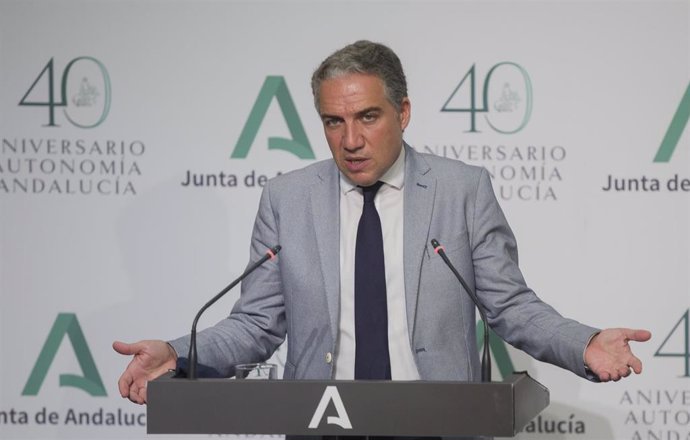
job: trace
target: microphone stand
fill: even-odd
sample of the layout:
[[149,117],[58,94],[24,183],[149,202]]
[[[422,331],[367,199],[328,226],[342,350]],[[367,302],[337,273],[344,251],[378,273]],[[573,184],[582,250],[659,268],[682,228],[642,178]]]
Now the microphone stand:
[[264,256],[249,267],[236,279],[205,304],[196,315],[193,322],[191,331],[190,344],[188,356],[188,379],[196,379],[197,373],[197,336],[197,323],[203,312],[211,306],[247,276],[260,266],[270,259],[274,259],[281,249],[279,244],[268,250]]
[[440,256],[461,284],[472,300],[479,312],[482,319],[484,329],[484,333],[481,374],[482,382],[491,382],[491,361],[490,354],[489,331],[486,315],[474,291],[469,286],[450,261],[447,256],[444,249],[436,239],[432,239],[431,242],[435,252]]

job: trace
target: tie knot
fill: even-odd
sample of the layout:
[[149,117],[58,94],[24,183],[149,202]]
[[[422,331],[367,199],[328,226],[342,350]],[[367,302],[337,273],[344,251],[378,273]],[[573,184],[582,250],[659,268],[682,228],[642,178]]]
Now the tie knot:
[[363,193],[364,203],[373,203],[375,195],[380,188],[383,184],[382,180],[377,182],[369,186],[364,187],[364,186],[361,187]]

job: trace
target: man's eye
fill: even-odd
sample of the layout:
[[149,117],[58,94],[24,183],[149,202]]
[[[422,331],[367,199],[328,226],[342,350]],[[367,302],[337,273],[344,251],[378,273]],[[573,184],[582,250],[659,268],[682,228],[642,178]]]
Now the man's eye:
[[325,119],[324,121],[324,125],[327,127],[333,127],[337,126],[340,122],[340,120],[336,119]]
[[367,113],[363,115],[362,120],[365,122],[372,122],[376,120],[378,116],[376,113]]

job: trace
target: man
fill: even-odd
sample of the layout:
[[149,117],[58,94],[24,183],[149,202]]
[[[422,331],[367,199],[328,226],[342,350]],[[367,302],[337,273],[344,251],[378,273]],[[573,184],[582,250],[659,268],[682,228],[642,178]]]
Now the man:
[[[228,318],[199,333],[199,361],[228,376],[234,375],[235,364],[266,360],[289,335],[284,378],[307,379],[390,378],[394,380],[477,380],[479,375],[474,305],[428,242],[435,238],[445,245],[448,256],[479,297],[493,329],[508,342],[536,357],[594,380],[616,380],[643,369],[640,361],[631,352],[627,342],[648,340],[652,335],[645,330],[609,329],[600,331],[560,316],[527,287],[518,267],[515,239],[496,200],[486,170],[439,157],[417,153],[401,139],[412,115],[405,77],[397,55],[383,45],[361,40],[334,53],[321,64],[312,77],[312,91],[333,158],[272,179],[263,190],[252,238],[251,259],[256,260],[273,244],[283,245],[279,260],[262,266],[242,283],[242,294]],[[114,343],[116,352],[135,356],[118,382],[122,396],[138,403],[146,403],[146,382],[175,367],[177,359],[188,351],[188,336],[170,342],[145,340],[134,344]]]

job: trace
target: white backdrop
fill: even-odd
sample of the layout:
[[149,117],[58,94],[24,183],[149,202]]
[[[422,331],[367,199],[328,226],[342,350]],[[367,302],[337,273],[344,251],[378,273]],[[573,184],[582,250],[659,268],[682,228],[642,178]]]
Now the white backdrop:
[[[325,56],[347,43],[363,38],[384,42],[399,54],[407,73],[414,116],[404,138],[418,149],[486,166],[520,244],[522,268],[529,283],[541,297],[567,315],[595,326],[631,326],[651,329],[653,341],[633,347],[645,364],[645,373],[618,383],[591,384],[555,367],[539,363],[511,349],[512,367],[528,371],[551,390],[552,405],[518,437],[526,439],[690,439],[690,392],[688,314],[690,303],[690,128],[684,128],[690,108],[690,1],[307,2],[159,1],[1,1],[0,10],[0,437],[12,439],[71,438],[144,438],[145,409],[120,399],[115,382],[128,361],[110,349],[114,339],[172,338],[187,332],[196,309],[243,270],[260,189],[258,179],[313,163],[285,150],[268,149],[269,137],[292,138],[285,116],[295,117],[304,128],[315,160],[329,158],[308,85],[311,72]],[[286,87],[297,111],[284,113],[274,98],[245,158],[230,158],[267,76],[277,76]],[[84,359],[92,359],[106,396],[60,384],[61,374],[85,375]],[[188,174],[237,176],[237,186],[183,186]],[[36,364],[56,321],[67,326],[60,331],[86,338],[83,344],[67,336],[52,342],[56,357]],[[239,294],[235,291],[204,316],[203,327],[223,318]],[[472,66],[475,82],[474,131],[471,112],[447,111],[470,108]],[[654,162],[667,131],[672,134],[662,150],[671,158]],[[32,370],[45,373],[40,385],[31,380]],[[606,191],[609,178],[624,188]],[[486,112],[482,100],[488,77]]]

